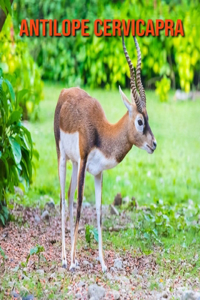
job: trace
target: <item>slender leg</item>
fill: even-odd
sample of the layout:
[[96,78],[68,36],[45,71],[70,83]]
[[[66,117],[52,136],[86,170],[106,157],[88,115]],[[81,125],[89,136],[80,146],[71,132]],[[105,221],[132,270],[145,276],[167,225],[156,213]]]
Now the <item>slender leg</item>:
[[69,215],[70,225],[71,243],[71,247],[73,243],[73,241],[74,226],[73,217],[73,206],[74,196],[77,184],[77,178],[78,168],[78,164],[75,162],[73,162],[73,168],[71,180],[70,185],[68,192],[68,201]]
[[84,187],[85,175],[86,165],[87,159],[81,159],[79,164],[78,181],[78,198],[77,209],[77,213],[75,227],[74,234],[73,243],[71,251],[71,263],[70,270],[72,270],[76,267],[75,256],[76,245],[78,232],[78,227],[80,218],[81,208],[82,204]]
[[66,157],[64,152],[62,148],[61,150],[60,148],[61,152],[59,164],[59,176],[60,180],[61,196],[62,217],[62,267],[66,268],[67,266],[66,256],[65,245],[65,191],[66,173]]
[[97,220],[98,231],[99,247],[99,257],[101,264],[103,273],[104,272],[108,269],[107,268],[105,264],[103,255],[102,236],[102,173],[101,173],[96,176],[95,177],[95,194],[96,202]]

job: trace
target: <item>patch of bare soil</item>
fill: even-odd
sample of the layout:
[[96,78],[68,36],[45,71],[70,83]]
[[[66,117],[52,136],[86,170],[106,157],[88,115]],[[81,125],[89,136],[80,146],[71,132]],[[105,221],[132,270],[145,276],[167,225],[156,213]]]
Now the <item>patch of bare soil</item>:
[[[98,246],[93,243],[91,249],[87,244],[85,238],[85,224],[92,224],[96,226],[96,212],[94,206],[83,207],[81,217],[81,221],[79,227],[79,240],[76,255],[79,265],[74,273],[69,271],[71,242],[68,225],[66,228],[66,246],[68,267],[66,270],[61,268],[61,217],[58,207],[49,208],[49,213],[43,213],[39,208],[25,208],[22,206],[16,206],[12,213],[17,221],[11,222],[4,228],[0,228],[0,246],[4,250],[7,258],[4,262],[0,256],[0,277],[8,274],[12,274],[13,270],[19,267],[19,279],[26,278],[25,274],[30,277],[32,281],[37,283],[38,279],[44,287],[43,291],[44,295],[37,299],[49,299],[50,290],[55,285],[58,289],[54,296],[54,299],[88,299],[88,292],[92,284],[99,286],[103,289],[104,297],[98,299],[166,299],[181,299],[182,295],[179,290],[186,282],[180,278],[165,278],[165,283],[159,273],[155,255],[144,255],[138,251],[128,251],[124,249],[120,249],[114,250],[109,241],[104,241],[104,251],[105,261],[108,268],[107,273],[103,274],[101,270],[101,266],[98,260]],[[45,251],[42,253],[42,257],[38,263],[38,255],[31,255],[26,268],[22,267],[21,263],[26,261],[31,249],[37,245],[44,246]],[[114,224],[110,231],[117,231],[121,228],[126,228],[128,220],[126,214],[122,213],[118,224]],[[5,299],[17,299],[13,297],[9,298],[14,288],[5,291]],[[109,209],[104,207],[104,217],[110,217]],[[198,283],[191,282],[190,287]],[[63,294],[64,288],[67,292]]]

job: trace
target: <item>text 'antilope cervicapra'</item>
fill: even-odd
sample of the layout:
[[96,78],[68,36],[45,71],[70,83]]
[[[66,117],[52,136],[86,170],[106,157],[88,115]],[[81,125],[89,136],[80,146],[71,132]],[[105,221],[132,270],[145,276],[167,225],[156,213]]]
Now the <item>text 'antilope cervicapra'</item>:
[[[65,246],[65,193],[66,171],[66,164],[68,160],[72,160],[73,168],[71,181],[68,193],[69,213],[71,240],[71,270],[76,267],[75,253],[83,196],[85,176],[86,170],[95,177],[95,191],[97,218],[99,242],[99,257],[103,272],[107,269],[103,256],[102,237],[102,215],[101,211],[102,193],[102,174],[104,170],[113,168],[122,161],[133,145],[145,150],[149,153],[153,153],[156,147],[156,141],[148,123],[148,117],[146,107],[146,98],[140,75],[141,63],[141,52],[136,38],[134,38],[138,57],[136,71],[136,82],[135,79],[135,72],[124,43],[124,36],[122,35],[123,48],[130,70],[131,102],[130,102],[120,88],[119,89],[123,102],[127,109],[126,113],[117,123],[112,124],[107,120],[104,112],[99,102],[95,99],[91,97],[83,90],[76,87],[62,90],[55,111],[54,128],[58,160],[58,165],[61,193],[62,225],[62,263],[63,267],[67,266]],[[77,213],[76,218],[75,229],[73,222],[73,200],[76,187],[78,187]]]

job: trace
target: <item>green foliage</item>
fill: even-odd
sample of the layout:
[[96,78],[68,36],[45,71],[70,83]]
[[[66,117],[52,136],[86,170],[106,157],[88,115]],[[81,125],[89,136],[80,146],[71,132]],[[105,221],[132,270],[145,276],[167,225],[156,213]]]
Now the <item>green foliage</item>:
[[21,122],[22,110],[17,103],[20,102],[20,97],[23,93],[23,90],[18,93],[16,97],[12,86],[10,82],[2,77],[2,72],[0,68],[0,222],[4,225],[8,218],[8,211],[6,207],[5,208],[6,192],[14,192],[14,186],[21,184],[25,187],[30,183],[32,175],[32,164],[33,144],[30,132]]
[[8,258],[7,257],[3,249],[0,247],[0,254],[3,258],[4,260]]
[[157,81],[156,84],[156,94],[159,95],[160,101],[162,102],[166,102],[168,99],[168,93],[170,89],[170,80],[165,76],[164,76],[161,81]]
[[[40,73],[39,69],[33,59],[29,53],[26,42],[23,41],[19,36],[19,30],[14,34],[13,24],[10,17],[7,18],[2,31],[0,34],[0,43],[1,47],[0,52],[0,66],[4,73],[4,77],[8,79],[11,83],[15,91],[16,91],[18,104],[22,107],[23,119],[28,119],[31,115],[32,119],[37,118],[38,112],[38,105],[43,96],[42,93],[43,84],[40,77]],[[21,92],[18,94],[19,90]]]
[[38,257],[38,262],[40,262],[42,252],[46,251],[45,250],[44,247],[38,244],[36,246],[30,249],[30,251],[29,255],[28,255],[25,263],[21,263],[22,267],[26,267],[31,256],[33,255],[37,255]]
[[89,224],[86,224],[85,229],[85,236],[86,242],[90,245],[93,238],[96,242],[98,242],[98,232],[97,228],[93,228],[95,227]]
[[144,241],[154,240],[161,244],[161,237],[175,238],[178,232],[184,233],[190,231],[194,234],[199,233],[200,229],[199,215],[200,211],[200,205],[195,203],[191,200],[188,201],[188,203],[170,204],[165,201],[160,200],[150,204],[147,210],[142,210],[138,211],[133,215],[134,225],[134,230],[138,238]]
[[40,245],[37,244],[34,248],[30,249],[30,255],[34,255],[35,254],[40,255],[40,253],[44,252],[44,247]]
[[[198,76],[200,69],[200,45],[198,37],[200,5],[198,0],[189,1],[185,0],[178,1],[178,4],[173,1],[141,1],[137,0],[115,1],[77,1],[68,1],[68,4],[63,0],[56,1],[46,0],[42,4],[33,0],[29,1],[25,0],[16,0],[14,7],[15,27],[19,26],[23,18],[32,19],[37,19],[39,14],[40,19],[57,19],[59,23],[59,32],[62,32],[62,19],[90,19],[89,28],[90,37],[82,37],[79,31],[75,37],[62,37],[58,38],[48,37],[31,37],[25,38],[29,45],[32,54],[38,65],[42,67],[42,75],[44,79],[57,80],[62,80],[66,82],[68,86],[73,86],[79,84],[86,84],[92,87],[116,87],[119,83],[124,86],[130,81],[125,79],[129,74],[129,69],[122,50],[121,38],[117,37],[95,37],[93,30],[94,19],[126,19],[143,19],[146,23],[150,18],[155,22],[156,19],[172,19],[175,23],[179,18],[183,22],[185,37],[180,36],[176,37],[166,37],[164,29],[160,34],[160,37],[148,37],[138,38],[142,54],[142,74],[145,86],[150,87],[154,87],[156,81],[166,75],[172,83],[173,88],[180,87],[186,91],[190,90],[193,83],[198,85]],[[127,48],[135,66],[136,64],[136,51],[132,37],[126,39]]]
[[0,9],[1,7],[4,12],[6,16],[9,12],[10,16],[12,12],[11,8],[11,4],[10,0],[0,0]]

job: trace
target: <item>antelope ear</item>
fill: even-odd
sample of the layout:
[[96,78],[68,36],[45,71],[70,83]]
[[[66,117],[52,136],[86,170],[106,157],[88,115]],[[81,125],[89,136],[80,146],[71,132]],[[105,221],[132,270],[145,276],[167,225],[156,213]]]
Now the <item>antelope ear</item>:
[[129,111],[129,115],[131,115],[133,110],[133,108],[132,104],[131,104],[126,96],[121,89],[120,85],[119,87],[119,91],[121,95],[122,101],[123,99],[124,104],[128,110]]
[[134,109],[137,109],[136,105],[135,100],[131,91],[130,92],[130,96],[132,104],[134,107]]

